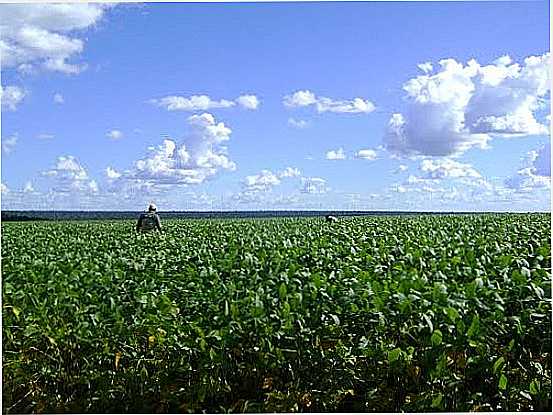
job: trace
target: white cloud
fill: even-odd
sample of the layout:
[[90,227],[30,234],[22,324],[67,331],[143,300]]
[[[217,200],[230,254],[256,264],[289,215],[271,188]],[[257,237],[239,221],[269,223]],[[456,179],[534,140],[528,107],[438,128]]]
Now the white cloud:
[[291,167],[287,167],[282,171],[278,173],[278,176],[281,178],[286,178],[291,177],[289,178],[298,177],[301,175],[301,171],[297,168]]
[[551,186],[551,177],[543,176],[536,175],[534,171],[530,168],[525,168],[517,171],[517,174],[507,178],[505,181],[505,185],[509,188],[513,189],[520,192],[529,192],[540,188],[549,189]]
[[18,140],[18,134],[14,134],[10,136],[10,137],[2,139],[2,151],[6,154],[8,154],[12,152],[16,145]]
[[18,105],[19,105],[26,95],[24,90],[16,86],[0,86],[0,92],[1,104],[2,108],[12,111],[16,110]]
[[112,130],[107,133],[106,134],[107,137],[113,139],[119,139],[123,137],[123,133],[119,130],[116,129]]
[[320,194],[327,193],[330,189],[327,187],[325,179],[318,177],[303,177],[301,181],[302,183],[302,187],[300,191],[303,193],[314,194]]
[[375,110],[374,104],[370,101],[365,99],[359,98],[355,98],[352,100],[335,100],[328,98],[322,97],[318,99],[317,106],[317,111],[320,113],[324,112],[343,113],[369,113]]
[[406,165],[400,164],[394,171],[394,173],[400,173],[404,172],[408,170],[408,166]]
[[121,173],[112,168],[113,167],[108,166],[105,172],[108,179],[111,180],[120,178],[122,175]]
[[3,183],[0,183],[0,193],[5,194],[6,194],[10,191],[8,187]]
[[326,159],[329,160],[345,160],[346,158],[345,152],[344,152],[343,148],[338,148],[340,149],[327,151],[326,155]]
[[357,151],[355,155],[356,158],[360,159],[369,160],[371,161],[376,159],[377,155],[376,151],[371,149],[362,149],[358,151]]
[[98,193],[99,192],[99,188],[97,183],[95,180],[91,180],[88,184],[88,188],[90,191],[94,193]]
[[425,73],[429,73],[432,72],[433,68],[433,66],[431,62],[427,62],[416,65],[418,68]]
[[433,193],[445,193],[449,191],[443,188],[439,188],[428,186],[423,186],[420,188],[420,192]]
[[188,97],[172,95],[174,96],[167,96],[162,98],[149,100],[149,103],[153,104],[159,107],[163,107],[169,111],[204,111],[214,109],[235,107],[237,104],[246,109],[253,110],[259,108],[260,102],[256,95],[244,95],[240,96],[234,100],[220,99],[222,100],[214,100],[206,95],[195,95]]
[[512,59],[507,54],[496,59],[493,63],[497,65],[498,66],[506,66],[511,64],[512,63]]
[[517,136],[547,134],[547,128],[535,119],[535,112],[543,106],[543,101],[550,88],[549,63],[550,57],[548,53],[541,56],[532,56],[525,59],[523,64],[512,63],[509,57],[502,57],[491,65],[483,66],[473,59],[465,65],[452,59],[445,59],[439,62],[440,68],[433,74],[426,73],[409,80],[402,86],[406,92],[407,109],[404,114],[393,114],[389,122],[388,129],[384,137],[384,143],[387,149],[396,154],[404,156],[418,155],[443,156],[460,154],[472,147],[487,148],[489,140],[494,136],[512,137]]
[[532,160],[533,166],[537,175],[551,177],[551,144],[549,141],[548,143],[539,148],[535,153],[535,158],[534,156]]
[[75,157],[71,156],[59,156],[57,160],[56,165],[54,168],[43,173],[47,176],[54,177],[59,175],[63,175],[68,174],[73,178],[77,180],[86,180],[88,176],[85,169],[81,166]]
[[29,181],[28,180],[25,184],[23,191],[25,193],[31,193],[35,191],[31,182]]
[[53,99],[54,103],[61,104],[65,103],[64,102],[64,97],[60,93],[56,93],[55,95],[54,93]]
[[409,190],[404,186],[400,185],[393,185],[391,189],[394,192],[401,193],[405,193]]
[[543,188],[548,190],[551,186],[551,144],[549,142],[536,150],[530,151],[527,156],[522,168],[518,170],[516,174],[506,179],[505,184],[508,188],[513,189],[519,192],[529,192],[535,189]]
[[314,105],[319,113],[327,112],[340,113],[369,113],[375,110],[374,104],[369,100],[361,98],[355,98],[351,100],[337,100],[325,97],[319,97],[309,90],[298,90],[292,94],[284,97],[283,104],[287,107],[291,108],[302,107],[306,107]]
[[77,30],[84,30],[96,24],[103,17],[105,10],[112,6],[104,4],[5,4],[0,7],[0,32],[2,39],[0,43],[0,52],[2,56],[2,65],[7,68],[16,67],[25,72],[32,71],[34,67],[71,74],[77,73],[84,69],[87,65],[68,62],[82,52],[84,48],[84,41],[69,35]]
[[69,155],[67,156],[59,156],[54,167],[52,169],[42,172],[42,175],[50,178],[54,181],[51,190],[55,193],[85,193],[91,189],[93,180],[91,181],[86,170],[74,156]]
[[[482,195],[486,192],[493,192],[494,186],[469,164],[463,163],[446,158],[438,159],[423,159],[419,167],[420,175],[411,174],[405,179],[403,183],[394,185],[393,191],[401,193],[409,192],[421,194],[427,193],[434,194],[444,194],[451,193],[455,188],[455,201],[461,197],[464,201],[475,200],[482,200]],[[439,186],[444,185],[449,186],[449,190]]]
[[215,144],[220,144],[230,139],[230,135],[232,131],[221,122],[217,123],[215,120],[214,116],[208,113],[204,113],[200,115],[193,115],[188,118],[188,122],[191,127],[191,133],[190,135],[194,144],[206,144],[210,145]]
[[512,64],[509,57],[500,58],[495,64],[481,67],[476,91],[468,104],[466,114],[466,122],[472,132],[496,133],[507,136],[512,135],[531,135],[548,134],[548,129],[534,118],[534,112],[542,107],[541,98],[545,96],[550,88],[550,55],[546,54],[542,56],[532,56],[525,59],[522,67],[517,63]]
[[446,158],[441,159],[426,159],[422,160],[419,168],[423,174],[425,179],[435,179],[439,180],[449,178],[482,178],[481,174],[469,164],[458,162],[454,160]]
[[223,144],[230,139],[231,131],[224,123],[216,121],[213,115],[206,113],[199,115],[193,115],[187,118],[188,129],[183,139],[179,142],[173,139],[165,139],[160,145],[149,147],[147,156],[136,161],[131,169],[125,170],[121,173],[116,172],[112,169],[106,173],[116,188],[124,188],[130,191],[160,191],[174,185],[190,185],[202,183],[224,170],[232,171],[236,169],[235,163],[228,158],[227,151]]
[[256,110],[259,107],[260,103],[259,99],[254,95],[242,95],[236,99],[236,103],[246,109],[252,110]]
[[404,183],[404,185],[413,185],[424,184],[428,184],[429,180],[430,182],[434,182],[437,180],[420,177],[410,174]]
[[281,171],[276,173],[274,173],[267,169],[262,170],[260,173],[253,175],[246,176],[242,182],[243,190],[241,193],[245,193],[246,199],[248,194],[252,194],[255,192],[266,192],[281,184],[281,179],[298,177],[301,175],[301,171],[297,168],[292,167],[288,167]]
[[309,122],[305,120],[299,119],[289,118],[288,121],[288,125],[294,128],[301,129],[302,129],[306,128],[309,124]]
[[314,93],[308,90],[299,90],[291,95],[285,96],[283,102],[285,106],[293,108],[296,107],[303,107],[315,104],[317,103],[317,99]]
[[[256,204],[258,207],[262,205],[266,206],[283,205],[295,203],[299,201],[298,197],[294,195],[281,195],[275,198],[274,189],[281,185],[284,178],[295,178],[300,177],[301,173],[299,169],[292,167],[288,167],[283,170],[276,172],[266,169],[262,170],[256,174],[247,176],[241,181],[242,191],[235,193],[231,196],[232,201],[242,204]],[[324,179],[316,177],[301,177],[301,187],[300,191],[303,193],[325,193],[329,190]]]
[[252,192],[261,191],[267,191],[280,184],[281,182],[279,177],[275,174],[268,170],[263,170],[258,174],[254,175],[246,176],[243,182],[243,185],[246,191]]
[[203,111],[218,108],[228,108],[235,105],[234,101],[224,100],[218,100],[220,101],[212,100],[208,95],[195,95],[190,97],[174,96],[169,96],[158,99],[151,99],[149,102],[160,107],[164,107],[170,111],[180,110],[185,111]]
[[37,135],[37,138],[43,140],[53,139],[55,136],[51,134],[41,133]]

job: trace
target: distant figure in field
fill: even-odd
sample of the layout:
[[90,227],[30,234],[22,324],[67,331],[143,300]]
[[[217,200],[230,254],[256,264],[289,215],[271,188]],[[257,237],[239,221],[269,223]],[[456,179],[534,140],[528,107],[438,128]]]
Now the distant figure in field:
[[334,216],[330,215],[326,215],[325,217],[325,221],[328,223],[338,222],[338,218]]
[[148,232],[152,231],[157,230],[161,232],[161,224],[160,219],[157,213],[157,207],[152,202],[148,207],[148,211],[141,214],[136,225],[136,232]]

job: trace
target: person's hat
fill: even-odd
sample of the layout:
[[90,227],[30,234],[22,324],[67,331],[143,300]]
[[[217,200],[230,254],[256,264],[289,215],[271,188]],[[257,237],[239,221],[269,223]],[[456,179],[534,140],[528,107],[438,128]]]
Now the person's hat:
[[156,211],[157,209],[156,205],[154,203],[150,203],[148,207],[148,211]]

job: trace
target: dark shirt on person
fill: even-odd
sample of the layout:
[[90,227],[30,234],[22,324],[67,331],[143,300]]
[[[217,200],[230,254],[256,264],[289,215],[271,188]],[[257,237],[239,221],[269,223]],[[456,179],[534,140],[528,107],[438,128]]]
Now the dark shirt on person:
[[156,230],[161,231],[161,224],[160,219],[157,213],[153,212],[149,212],[147,213],[142,213],[139,218],[136,227],[136,231],[145,231],[147,232]]

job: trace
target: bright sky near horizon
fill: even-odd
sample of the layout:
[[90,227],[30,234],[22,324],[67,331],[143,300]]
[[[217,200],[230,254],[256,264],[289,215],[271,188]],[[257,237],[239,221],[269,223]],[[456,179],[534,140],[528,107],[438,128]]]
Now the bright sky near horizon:
[[2,90],[2,209],[141,210],[152,200],[163,210],[334,209],[476,211],[550,211],[550,105],[549,1],[523,2],[233,3],[225,4],[148,3],[144,4],[52,4],[0,5],[0,39]]

